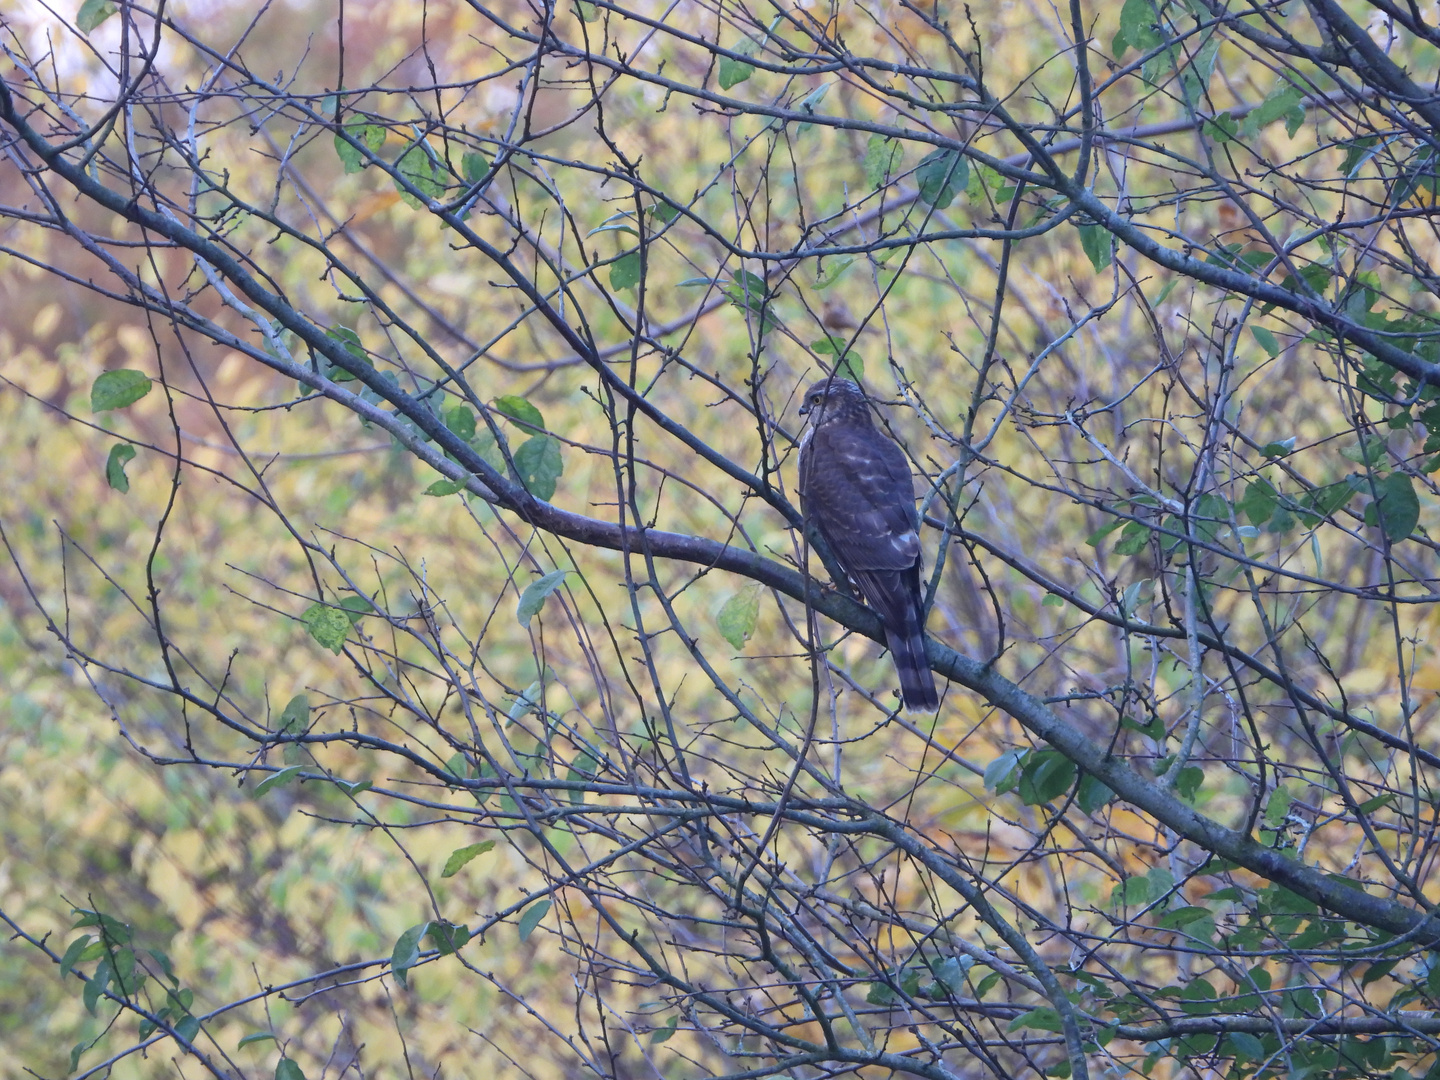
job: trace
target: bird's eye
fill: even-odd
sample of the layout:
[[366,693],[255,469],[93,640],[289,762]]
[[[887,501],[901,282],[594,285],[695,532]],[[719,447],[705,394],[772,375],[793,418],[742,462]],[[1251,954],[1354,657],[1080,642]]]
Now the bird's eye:
[[820,400],[820,395],[817,393],[810,395],[809,400],[811,404],[819,404]]

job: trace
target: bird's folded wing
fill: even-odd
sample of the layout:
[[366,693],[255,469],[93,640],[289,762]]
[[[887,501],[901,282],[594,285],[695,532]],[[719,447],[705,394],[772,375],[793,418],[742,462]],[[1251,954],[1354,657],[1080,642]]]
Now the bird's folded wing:
[[915,565],[919,557],[918,518],[914,503],[912,478],[908,462],[898,446],[873,429],[856,430],[837,426],[816,431],[801,462],[803,499],[806,515],[814,522],[851,574],[868,570],[903,570]]

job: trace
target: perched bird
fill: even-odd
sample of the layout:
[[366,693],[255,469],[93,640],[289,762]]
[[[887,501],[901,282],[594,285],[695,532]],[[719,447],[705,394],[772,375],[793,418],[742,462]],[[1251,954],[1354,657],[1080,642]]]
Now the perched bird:
[[875,426],[865,392],[852,380],[833,377],[816,382],[807,392],[799,412],[810,420],[800,442],[799,489],[804,516],[817,530],[868,603],[881,617],[900,683],[904,708],[930,712],[938,708],[938,695],[925,653],[920,575],[921,547],[918,532],[919,524],[909,463],[899,446]]

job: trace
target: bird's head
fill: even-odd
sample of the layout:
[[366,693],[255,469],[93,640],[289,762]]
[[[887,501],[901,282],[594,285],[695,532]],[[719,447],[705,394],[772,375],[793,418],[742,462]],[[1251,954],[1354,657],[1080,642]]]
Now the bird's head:
[[833,422],[870,423],[870,408],[868,398],[864,390],[855,381],[833,376],[815,382],[807,391],[799,410],[800,414],[808,416],[812,427],[819,427]]

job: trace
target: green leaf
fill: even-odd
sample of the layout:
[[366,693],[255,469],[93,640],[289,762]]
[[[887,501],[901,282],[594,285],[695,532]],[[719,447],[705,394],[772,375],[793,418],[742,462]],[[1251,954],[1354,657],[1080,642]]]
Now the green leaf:
[[1376,981],[1387,976],[1399,964],[1399,960],[1370,964],[1361,980],[1362,987],[1367,986]]
[[[444,190],[442,175],[424,143],[415,143],[395,162],[398,175],[395,179],[395,185],[406,203],[417,209],[422,206],[421,198],[428,200],[438,198]],[[404,187],[402,181],[406,181],[421,193],[419,199]]]
[[1205,120],[1202,126],[1203,133],[1217,144],[1223,144],[1236,138],[1239,128],[1239,122],[1228,112],[1222,112],[1210,119]]
[[651,1031],[650,1045],[659,1045],[669,1040],[676,1032],[678,1028],[679,1017],[677,1013],[670,1017],[664,1025]]
[[1371,467],[1375,466],[1386,457],[1387,449],[1385,443],[1377,438],[1364,440],[1354,445],[1342,447],[1340,451],[1341,455],[1351,461]]
[[[828,93],[833,81],[826,81],[806,95],[797,105],[798,110],[813,116]],[[800,132],[806,130],[809,125],[801,125]]]
[[72,929],[84,927],[100,927],[102,940],[113,947],[118,947],[129,943],[132,939],[132,932],[130,926],[108,915],[87,909],[74,908],[72,912],[82,916],[72,925]]
[[423,491],[422,495],[434,497],[442,497],[455,494],[465,489],[465,482],[447,479],[442,479],[433,482]]
[[1394,472],[1375,483],[1377,497],[1375,504],[1379,526],[1387,540],[1393,543],[1403,540],[1410,536],[1418,525],[1420,509],[1419,502],[1411,479],[1407,474]]
[[[1300,278],[1316,293],[1322,295],[1328,286],[1333,275],[1331,271],[1327,266],[1317,263],[1311,263],[1300,268]],[[1293,276],[1287,274],[1281,282],[1281,287],[1288,291],[1301,292],[1299,285]]]
[[917,168],[915,175],[921,201],[941,211],[951,204],[955,196],[966,189],[969,179],[968,161],[956,150],[937,149],[925,155]]
[[1267,458],[1277,459],[1287,456],[1293,452],[1296,441],[1295,436],[1285,440],[1266,444],[1261,451]]
[[817,270],[817,277],[815,283],[815,288],[823,291],[833,285],[856,260],[852,257],[838,258],[831,258],[827,268],[822,271]]
[[1238,1061],[1261,1061],[1267,1056],[1263,1044],[1260,1039],[1253,1034],[1246,1032],[1230,1032],[1226,1038]]
[[427,922],[413,926],[400,935],[392,949],[391,962],[392,972],[402,987],[407,987],[408,972],[419,960],[419,942],[429,929],[431,923]]
[[370,358],[363,345],[362,340],[356,331],[352,328],[341,325],[337,325],[326,329],[326,337],[343,345],[349,354],[359,360],[369,362]]
[[146,978],[144,971],[136,968],[136,956],[133,949],[127,947],[114,952],[113,959],[116,991],[128,998],[134,995]]
[[1271,483],[1262,477],[1250,482],[1247,486],[1243,497],[1237,505],[1237,510],[1245,514],[1251,523],[1256,526],[1264,525],[1270,520],[1279,504],[1279,495]]
[[637,286],[641,279],[642,263],[640,252],[636,250],[624,254],[610,264],[609,279],[611,287],[616,290],[631,289]]
[[559,440],[546,434],[528,439],[517,448],[512,456],[518,474],[522,483],[531,494],[544,501],[549,501],[555,493],[556,483],[564,471]]
[[1357,812],[1361,814],[1369,814],[1393,802],[1397,796],[1393,793],[1378,795],[1361,803],[1357,807]]
[[295,779],[302,770],[303,766],[295,765],[283,768],[271,774],[255,786],[253,796],[258,799],[273,788],[283,786]]
[[357,116],[346,122],[343,127],[344,133],[336,132],[333,142],[346,174],[358,173],[368,164],[361,152],[350,140],[360,143],[373,154],[383,146],[385,138],[385,128],[367,122],[364,118]]
[[846,339],[833,335],[829,335],[811,343],[811,349],[817,354],[841,357],[834,365],[834,374],[858,382],[863,380],[864,361],[853,349],[846,349]]
[[725,640],[736,650],[741,650],[755,630],[759,610],[760,584],[752,582],[744,585],[728,597],[716,615],[716,624]]
[[1327,518],[1345,506],[1356,493],[1356,486],[1351,477],[1336,483],[1315,488],[1305,494],[1301,501],[1302,507],[1313,512],[1307,524],[1312,527],[1320,519]]
[[1162,868],[1154,867],[1144,875],[1131,876],[1115,887],[1109,901],[1111,907],[1132,906],[1141,906],[1163,897],[1173,883],[1173,878]]
[[598,5],[591,0],[576,0],[576,8],[577,14],[581,21],[587,23],[595,21],[598,16]]
[[867,1004],[882,1006],[891,1005],[899,999],[892,988],[883,982],[876,981],[870,984],[865,1000]]
[[1182,70],[1182,83],[1187,109],[1193,110],[1202,102],[1214,70],[1220,43],[1219,37],[1212,34],[1194,54],[1189,64]]
[[1184,906],[1166,912],[1158,921],[1158,927],[1165,929],[1171,929],[1180,928],[1200,920],[1212,918],[1213,914],[1209,909],[1197,906]]
[[532,433],[543,431],[545,427],[543,416],[539,409],[522,397],[511,395],[507,395],[495,399],[493,403],[496,410],[526,430]]
[[98,413],[128,406],[146,396],[151,390],[152,380],[142,372],[130,368],[104,372],[97,377],[92,385],[91,396],[92,411]]
[[732,281],[721,289],[736,307],[758,313],[765,311],[769,293],[765,280],[758,275],[748,270],[739,270],[732,275]]
[[1114,797],[1115,792],[1093,775],[1085,774],[1081,780],[1077,796],[1077,803],[1082,811],[1088,814],[1093,814],[1109,803]]
[[1124,527],[1127,523],[1124,519],[1117,518],[1109,522],[1093,532],[1086,538],[1085,542],[1088,546],[1097,547],[1100,541],[1109,534]]
[[1110,266],[1113,258],[1111,236],[1109,232],[1097,223],[1078,227],[1082,248],[1097,273]]
[[1115,545],[1114,550],[1117,555],[1129,556],[1138,554],[1145,549],[1150,533],[1149,527],[1138,521],[1127,521],[1124,526],[1120,539]]
[[449,923],[448,921],[431,921],[428,925],[427,935],[441,955],[450,955],[455,953],[469,941],[472,935],[467,926]]
[[529,905],[522,913],[518,925],[520,942],[525,942],[551,908],[550,899]]
[[369,599],[363,596],[353,594],[342,598],[339,602],[339,608],[343,610],[351,626],[357,625],[363,616],[371,614],[376,610]]
[[279,717],[277,723],[279,731],[286,734],[295,734],[301,732],[308,726],[310,708],[307,694],[302,693],[293,696],[287,703]]
[[1369,151],[1379,142],[1378,136],[1367,136],[1358,139],[1341,141],[1338,145],[1344,147],[1346,151],[1340,170],[1343,175],[1353,179],[1360,166],[1375,155]]
[[528,627],[531,620],[542,608],[548,596],[562,585],[569,571],[554,570],[529,583],[522,592],[517,608],[516,617],[520,625]]
[[1004,794],[1013,788],[1018,781],[1019,775],[1019,764],[1027,751],[1017,748],[1004,752],[986,767],[983,777],[985,788],[997,794]]
[[1312,915],[1318,913],[1318,904],[1280,885],[1268,885],[1258,893],[1262,913]]
[[1182,799],[1193,801],[1199,790],[1204,780],[1204,770],[1197,766],[1186,766],[1177,774],[1175,784],[1175,791]]
[[301,617],[301,622],[315,641],[337,655],[342,651],[351,623],[346,612],[322,603],[316,603],[311,605]]
[[1293,138],[1303,125],[1305,118],[1305,111],[1302,104],[1298,104],[1285,114],[1286,130],[1288,136]]
[[[1141,71],[1142,80],[1157,88],[1178,68],[1180,59],[1179,47],[1171,40],[1165,47],[1153,53],[1144,64]],[[1162,33],[1165,28],[1162,24]]]
[[349,797],[357,796],[373,788],[373,782],[368,780],[352,782],[336,777],[331,777],[332,782]]
[[1012,1021],[1008,1027],[1009,1032],[1028,1028],[1051,1032],[1060,1032],[1064,1029],[1061,1020],[1055,1009],[1048,1007],[1040,1007],[1023,1014]]
[[87,1011],[93,1016],[99,1001],[109,984],[112,976],[112,969],[109,959],[101,961],[92,977],[85,982],[82,994],[82,1000]]
[[1280,349],[1276,338],[1267,328],[1251,326],[1251,332],[1255,339],[1272,359],[1278,356]]
[[243,1037],[237,1044],[237,1050],[246,1046],[266,1041],[279,1042],[274,1034],[269,1032],[258,1032]]
[[[374,371],[374,363],[364,347],[359,336],[353,329],[342,326],[334,326],[326,330],[326,337],[342,345],[347,355],[353,359],[358,366]],[[335,382],[357,381],[357,376],[350,371],[336,364],[327,357],[325,361],[325,376]]]
[[118,11],[117,5],[109,0],[85,0],[78,12],[76,18],[76,25],[81,32],[87,35]]
[[537,709],[541,701],[544,685],[541,680],[536,680],[517,696],[507,712],[507,718],[512,722]]
[[[718,81],[722,90],[729,90],[750,78],[755,70],[754,66],[742,59],[723,56],[719,58],[718,73]],[[747,39],[734,47],[731,51],[741,56],[750,56],[754,54],[756,45]]]
[[103,946],[99,939],[91,935],[82,935],[70,943],[61,959],[60,970],[60,975],[62,979],[69,973],[76,963],[81,962],[87,950],[94,946]]
[[600,225],[592,229],[586,234],[586,238],[605,232],[621,232],[638,237],[640,233],[630,224],[634,219],[633,214],[627,210],[623,210],[611,215]]
[[475,415],[469,407],[464,405],[458,405],[445,409],[442,413],[442,419],[448,428],[458,437],[467,442],[474,438],[477,428],[477,423]]
[[1267,827],[1273,830],[1279,828],[1286,818],[1293,799],[1292,795],[1282,786],[1273,790],[1268,800],[1264,816],[1264,821]]
[[1068,791],[1075,781],[1077,773],[1076,764],[1056,750],[1045,749],[1031,752],[1026,758],[1018,785],[1018,792],[1024,805],[1038,805],[1054,800]]
[[879,134],[873,134],[869,138],[863,164],[864,174],[867,186],[877,188],[899,173],[903,157],[903,143]]
[[473,859],[493,849],[496,844],[496,840],[487,840],[459,848],[452,852],[448,858],[442,871],[441,878],[448,878],[453,876]]
[[1159,293],[1151,303],[1153,307],[1157,308],[1162,305],[1179,282],[1180,278],[1171,278],[1164,286]]
[[1121,10],[1119,34],[1123,36],[1126,43],[1141,52],[1147,51],[1160,45],[1166,39],[1155,29],[1158,19],[1154,4],[1149,0],[1126,0]]
[[1273,89],[1263,102],[1246,116],[1241,126],[1241,134],[1247,138],[1253,138],[1261,128],[1281,118],[1286,118],[1288,132],[1292,137],[1304,120],[1303,91],[1283,81]]
[[476,775],[463,753],[455,752],[443,767],[450,775],[460,780],[472,779]]
[[[577,757],[568,770],[566,777],[567,781],[581,783],[596,776],[598,771],[598,762],[587,752]],[[585,799],[585,791],[581,788],[574,788],[569,793],[570,802],[575,805],[583,804]]]
[[461,164],[462,175],[468,185],[476,185],[488,177],[493,166],[484,154],[474,151],[467,151],[462,155]]
[[305,1076],[300,1066],[294,1060],[284,1057],[277,1064],[273,1080],[305,1080]]
[[112,447],[107,458],[106,477],[109,487],[124,494],[128,493],[130,485],[124,466],[137,455],[134,445],[119,443]]
[[956,997],[961,996],[965,988],[966,975],[975,962],[968,956],[961,958],[950,956],[938,962],[931,962],[930,969],[942,991]]

